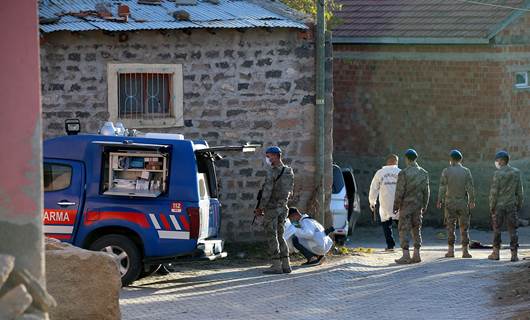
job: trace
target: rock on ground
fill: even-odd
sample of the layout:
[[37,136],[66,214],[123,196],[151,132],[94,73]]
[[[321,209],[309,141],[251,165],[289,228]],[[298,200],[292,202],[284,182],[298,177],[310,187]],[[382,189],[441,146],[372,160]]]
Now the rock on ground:
[[13,256],[0,254],[0,289],[4,283],[5,283],[14,267],[14,260],[15,260]]
[[0,319],[7,320],[15,319],[23,314],[26,310],[31,304],[33,300],[31,296],[24,285],[20,284],[10,290],[0,298]]
[[46,275],[48,292],[56,299],[58,306],[50,311],[50,318],[63,320],[86,319],[120,319],[119,298],[121,286],[120,274],[116,263],[112,257],[106,253],[89,251],[72,246],[68,244],[57,242],[51,239],[46,239]]

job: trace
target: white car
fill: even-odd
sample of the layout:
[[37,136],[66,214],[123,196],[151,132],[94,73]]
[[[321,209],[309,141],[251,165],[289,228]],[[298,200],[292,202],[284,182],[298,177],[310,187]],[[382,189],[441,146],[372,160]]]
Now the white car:
[[330,204],[330,209],[333,219],[334,234],[335,242],[340,245],[343,245],[347,236],[352,234],[356,223],[360,215],[360,200],[355,179],[351,169],[342,169],[337,165],[333,165],[333,179],[332,192]]

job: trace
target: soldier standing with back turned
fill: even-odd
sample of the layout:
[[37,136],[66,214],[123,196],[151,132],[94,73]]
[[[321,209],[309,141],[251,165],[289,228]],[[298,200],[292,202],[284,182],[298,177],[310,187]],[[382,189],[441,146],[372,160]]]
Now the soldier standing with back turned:
[[496,154],[495,163],[497,170],[494,175],[489,198],[493,229],[494,233],[493,244],[493,253],[487,258],[491,260],[499,260],[499,254],[501,243],[501,228],[505,223],[511,238],[510,245],[512,262],[518,261],[518,257],[517,253],[518,247],[518,236],[517,232],[518,222],[518,211],[523,207],[523,185],[520,171],[508,164],[510,159],[508,152],[501,151]]
[[444,257],[450,258],[454,257],[455,232],[457,221],[459,224],[461,236],[462,254],[462,258],[472,258],[468,251],[469,247],[469,236],[470,212],[475,206],[475,198],[473,180],[470,170],[461,164],[463,156],[459,150],[452,150],[450,153],[450,166],[442,171],[438,196],[437,208],[444,208],[444,212],[448,236],[448,251]]
[[264,215],[264,226],[267,239],[268,253],[272,261],[272,265],[270,269],[263,272],[267,274],[278,274],[291,272],[289,257],[288,247],[283,237],[285,226],[284,226],[288,213],[288,199],[292,195],[294,182],[294,176],[292,168],[284,165],[282,161],[282,150],[278,147],[274,146],[266,149],[266,159],[267,164],[270,168],[267,173],[267,176],[262,189],[262,196],[258,207],[255,211],[255,215]]
[[[410,149],[405,152],[405,159],[407,167],[399,173],[397,183],[394,204],[393,208],[395,213],[399,215],[399,221],[398,228],[400,240],[400,244],[403,251],[403,256],[395,261],[399,264],[417,263],[421,262],[420,252],[421,242],[421,233],[422,219],[428,205],[430,192],[429,187],[429,179],[428,172],[419,166],[416,161],[418,155],[416,150]],[[412,259],[410,258],[409,245],[409,236],[411,232],[414,242],[414,253]]]

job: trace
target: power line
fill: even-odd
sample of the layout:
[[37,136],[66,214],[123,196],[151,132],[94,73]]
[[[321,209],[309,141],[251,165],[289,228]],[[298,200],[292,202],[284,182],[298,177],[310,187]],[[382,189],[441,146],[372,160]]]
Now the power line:
[[482,1],[466,0],[455,0],[458,1],[473,4],[486,6],[495,7],[506,9],[508,9],[520,11],[530,12],[530,9],[524,8],[513,7],[504,5],[499,5],[481,2]]

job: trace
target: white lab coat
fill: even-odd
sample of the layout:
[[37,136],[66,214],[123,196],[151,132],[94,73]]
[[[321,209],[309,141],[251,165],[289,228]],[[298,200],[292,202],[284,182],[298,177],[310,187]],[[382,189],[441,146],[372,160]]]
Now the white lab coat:
[[300,227],[295,227],[287,218],[285,227],[284,238],[288,244],[290,252],[297,251],[292,244],[292,238],[295,234],[299,241],[299,243],[312,252],[317,255],[324,255],[331,249],[333,242],[330,237],[325,234],[323,226],[315,220],[310,218],[307,214],[303,214],[300,223]]
[[369,195],[369,201],[371,206],[375,206],[379,196],[379,201],[380,205],[379,210],[380,217],[382,222],[388,221],[391,218],[395,220],[399,218],[393,213],[393,207],[397,182],[399,172],[401,171],[397,165],[387,165],[377,171],[371,183]]

